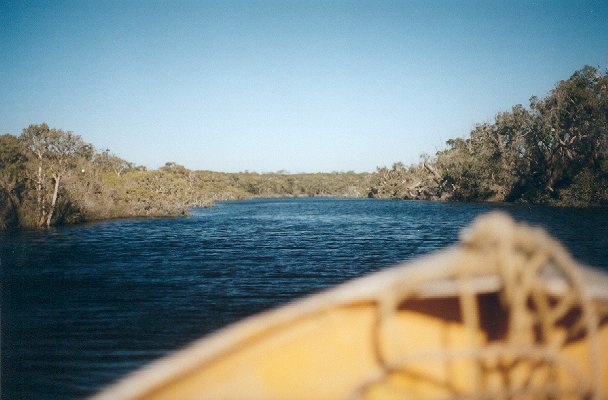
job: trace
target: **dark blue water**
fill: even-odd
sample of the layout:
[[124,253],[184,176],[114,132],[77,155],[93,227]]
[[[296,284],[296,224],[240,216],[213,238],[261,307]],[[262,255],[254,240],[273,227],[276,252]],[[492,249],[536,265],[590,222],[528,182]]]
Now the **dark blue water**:
[[504,206],[375,200],[291,199],[220,203],[215,208],[196,210],[188,218],[113,221],[41,231],[0,234],[1,292],[2,399],[68,399],[85,397],[124,374],[199,337],[243,317],[329,286],[444,247],[456,241],[458,231],[480,213],[500,207],[519,219],[544,226],[561,239],[582,262],[608,269],[608,209],[581,210],[523,206]]

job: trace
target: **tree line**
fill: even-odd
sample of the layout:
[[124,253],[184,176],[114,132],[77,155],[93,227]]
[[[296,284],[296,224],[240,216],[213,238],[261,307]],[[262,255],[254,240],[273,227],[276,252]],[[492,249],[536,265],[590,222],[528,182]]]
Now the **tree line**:
[[254,197],[309,196],[364,197],[367,193],[369,174],[346,172],[308,174],[266,173],[226,173],[207,171],[193,171],[171,161],[156,170],[150,170],[127,161],[106,150],[97,150],[73,132],[52,128],[43,123],[29,125],[19,136],[8,134],[0,135],[0,229],[15,227],[43,227],[103,219],[128,217],[175,216],[187,214],[189,208],[211,206],[214,201],[244,199]]
[[497,113],[494,122],[476,125],[467,138],[450,139],[447,143],[447,148],[436,153],[433,157],[423,155],[419,163],[407,167],[401,163],[377,169],[371,178],[370,193],[371,197],[465,201],[496,201],[542,203],[567,206],[608,205],[608,79],[606,73],[586,65],[566,80],[558,82],[545,98],[532,97],[528,108],[516,104],[510,111]]
[[18,135],[0,135],[0,229],[15,227],[39,227],[109,218],[151,216],[177,216],[186,214],[189,208],[210,206],[214,201],[281,196],[317,196],[362,197],[464,201],[498,201],[543,203],[574,206],[608,205],[608,79],[605,73],[587,65],[566,80],[557,83],[545,98],[532,97],[528,108],[516,104],[510,111],[497,113],[494,122],[476,125],[468,137],[448,140],[446,148],[433,156],[422,155],[418,163],[408,166],[399,162],[371,173],[338,172],[306,174],[194,171],[170,161],[156,171],[126,161],[107,150],[98,150],[74,133],[53,128],[44,123],[30,125]]

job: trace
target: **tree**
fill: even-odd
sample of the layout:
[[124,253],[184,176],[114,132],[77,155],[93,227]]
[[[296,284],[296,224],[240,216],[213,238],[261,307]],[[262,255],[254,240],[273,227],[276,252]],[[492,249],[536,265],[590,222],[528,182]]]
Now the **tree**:
[[[36,227],[50,226],[54,215],[61,186],[62,180],[69,171],[76,168],[78,159],[90,160],[93,154],[92,146],[84,142],[81,137],[70,132],[50,128],[45,123],[38,125],[31,125],[22,131],[21,138],[33,156],[33,172],[30,176],[33,182],[36,196],[35,202],[36,222]],[[52,188],[48,185],[52,180]]]
[[543,174],[545,188],[554,198],[558,198],[560,190],[566,188],[573,183],[578,175],[588,170],[599,171],[607,150],[608,112],[606,105],[606,75],[591,67],[587,66],[572,75],[568,80],[559,82],[546,98],[541,100],[535,99],[530,106],[538,116],[538,125],[534,145],[538,146],[538,154],[539,162],[534,173]]
[[19,208],[21,203],[25,185],[25,180],[23,174],[27,164],[28,159],[26,154],[26,150],[21,141],[16,137],[10,134],[0,135],[0,229],[10,226],[15,226],[19,224]]
[[114,173],[119,178],[123,172],[128,171],[134,168],[133,164],[111,153],[109,149],[106,149],[101,152],[95,154],[93,158],[93,163],[95,166],[103,171],[110,171]]
[[[477,125],[468,137],[449,140],[447,149],[437,152],[436,162],[423,162],[422,166],[435,178],[430,187],[436,186],[441,199],[446,192],[451,200],[548,202],[554,204],[590,205],[608,203],[608,79],[606,74],[587,66],[576,72],[567,80],[559,82],[551,92],[543,99],[531,97],[529,110],[518,104],[510,111],[497,114],[494,122]],[[407,176],[415,173],[416,165],[404,170],[394,166],[391,170],[382,167],[374,174],[372,195],[402,197],[407,184]]]

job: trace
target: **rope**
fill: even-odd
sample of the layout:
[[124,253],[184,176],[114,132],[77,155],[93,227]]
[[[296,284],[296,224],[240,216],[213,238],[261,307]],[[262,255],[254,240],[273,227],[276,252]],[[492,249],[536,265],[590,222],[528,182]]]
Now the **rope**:
[[[586,293],[575,263],[563,247],[541,229],[515,224],[511,218],[502,213],[492,213],[478,218],[470,229],[461,233],[461,250],[468,256],[449,268],[424,270],[405,281],[398,282],[378,299],[378,310],[374,336],[374,347],[380,369],[352,395],[353,399],[363,398],[373,388],[379,386],[402,398],[409,393],[388,379],[395,374],[408,375],[413,368],[431,362],[469,361],[473,371],[470,382],[470,390],[458,389],[445,385],[452,399],[536,398],[543,397],[552,399],[573,398],[601,400],[607,394],[602,391],[601,379],[604,366],[601,361],[598,329],[600,318],[592,300]],[[398,358],[388,352],[384,343],[399,343],[399,334],[395,324],[399,305],[417,295],[426,284],[445,278],[457,281],[461,318],[470,344],[463,349],[443,349],[415,353]],[[508,318],[506,337],[487,343],[481,343],[481,309],[472,279],[485,275],[498,275],[502,285],[499,295],[501,306],[506,310]],[[588,348],[588,366],[582,366],[559,351],[567,342],[581,337]],[[567,290],[558,296],[548,288],[548,275],[553,280],[557,277],[566,282]],[[501,383],[501,391],[488,384],[490,374],[500,371],[505,378]],[[522,381],[513,377],[524,364],[530,369],[530,377]],[[569,387],[557,379],[559,372],[569,377]],[[537,380],[531,377],[535,371],[544,371]],[[573,323],[563,327],[565,318],[574,318]]]

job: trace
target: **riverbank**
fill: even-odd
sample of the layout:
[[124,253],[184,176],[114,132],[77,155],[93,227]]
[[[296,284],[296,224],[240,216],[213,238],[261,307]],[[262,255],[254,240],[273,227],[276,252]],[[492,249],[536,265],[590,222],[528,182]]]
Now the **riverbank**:
[[[272,173],[265,174],[251,173],[226,173],[207,171],[192,171],[171,162],[157,170],[146,170],[142,168],[132,167],[121,172],[107,171],[91,162],[83,173],[69,173],[61,180],[61,189],[58,194],[59,201],[52,207],[52,193],[41,191],[39,202],[35,188],[27,189],[12,197],[5,195],[6,203],[0,209],[0,228],[5,229],[17,227],[32,228],[120,218],[155,217],[173,217],[186,215],[189,209],[195,207],[211,207],[216,201],[239,200],[255,198],[327,196],[334,197],[366,197],[370,174],[349,172],[302,174]],[[52,218],[44,220],[40,216],[49,216],[49,208],[53,209]]]
[[417,199],[447,199],[455,201],[501,201],[583,207],[597,205],[608,205],[608,97],[608,77],[605,71],[586,66],[555,86],[544,98],[532,97],[529,106],[515,105],[511,110],[496,114],[494,121],[476,125],[467,138],[448,139],[446,148],[437,152],[434,156],[423,155],[419,163],[408,166],[398,163],[378,169],[371,180],[370,191],[374,197]]
[[[286,195],[276,194],[252,196],[236,196],[230,194],[226,196],[216,195],[212,201],[201,202],[186,206],[186,208],[177,208],[169,210],[152,207],[139,214],[132,211],[120,213],[115,209],[109,209],[106,214],[91,215],[86,218],[76,219],[56,224],[55,226],[72,225],[128,219],[150,219],[179,218],[191,216],[193,209],[213,208],[217,202],[248,201],[256,201],[268,199],[279,199],[288,200],[324,198],[329,199],[349,199],[354,200],[367,198],[381,200],[420,201],[427,201],[439,203],[452,204],[507,207],[527,206],[543,206],[576,212],[586,209],[594,209],[606,207],[606,205],[594,204],[589,204],[574,206],[570,204],[564,204],[557,202],[536,203],[523,201],[517,201],[507,202],[496,199],[491,199],[483,201],[458,201],[447,199],[416,197],[415,196],[402,198],[373,196],[373,195],[355,197],[351,196],[338,196],[330,194],[310,195]],[[12,225],[1,230],[36,229],[34,227]]]

